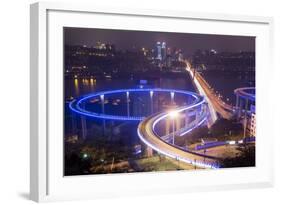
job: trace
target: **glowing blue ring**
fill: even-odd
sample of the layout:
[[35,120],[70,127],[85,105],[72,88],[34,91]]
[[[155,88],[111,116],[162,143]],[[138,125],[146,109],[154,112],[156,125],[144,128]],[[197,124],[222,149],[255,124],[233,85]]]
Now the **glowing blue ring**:
[[112,120],[129,121],[139,121],[143,120],[146,116],[129,116],[111,115],[93,112],[87,110],[80,106],[82,104],[89,99],[113,94],[132,92],[148,92],[150,93],[151,91],[156,92],[165,92],[176,93],[191,96],[195,99],[191,105],[192,105],[204,100],[204,98],[197,94],[193,92],[182,90],[171,89],[159,88],[138,88],[134,89],[120,89],[116,90],[104,91],[99,92],[90,94],[79,99],[73,101],[69,103],[69,108],[74,112],[80,115],[100,119]]
[[245,87],[241,88],[238,88],[234,90],[234,93],[240,97],[246,99],[248,99],[252,101],[255,101],[255,87]]

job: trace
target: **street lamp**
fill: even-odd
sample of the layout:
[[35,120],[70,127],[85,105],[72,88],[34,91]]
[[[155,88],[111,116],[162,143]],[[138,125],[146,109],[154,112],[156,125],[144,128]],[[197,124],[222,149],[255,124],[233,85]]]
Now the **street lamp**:
[[172,120],[173,132],[173,139],[172,142],[174,146],[175,138],[175,119],[178,115],[178,111],[174,110],[172,111],[171,112],[170,110],[169,115]]
[[84,159],[88,158],[88,154],[86,153],[84,153],[83,156]]

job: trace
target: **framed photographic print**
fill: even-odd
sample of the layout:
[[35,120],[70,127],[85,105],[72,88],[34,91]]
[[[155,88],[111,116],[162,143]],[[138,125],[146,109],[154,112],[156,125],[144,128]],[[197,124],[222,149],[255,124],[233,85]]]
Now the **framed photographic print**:
[[[181,192],[217,189],[259,187],[271,186],[273,181],[272,171],[273,169],[271,147],[273,142],[269,122],[271,118],[270,97],[267,88],[270,84],[270,73],[272,42],[272,19],[268,17],[256,17],[193,13],[194,12],[98,8],[93,5],[85,5],[46,3],[31,4],[31,181],[31,199],[37,201],[64,200],[135,195],[140,194]],[[262,86],[266,82],[268,86]]]

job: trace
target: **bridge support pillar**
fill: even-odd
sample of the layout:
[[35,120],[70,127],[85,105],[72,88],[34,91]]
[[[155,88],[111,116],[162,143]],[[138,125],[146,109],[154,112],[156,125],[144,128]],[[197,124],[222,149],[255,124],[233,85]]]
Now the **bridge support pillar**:
[[72,130],[73,134],[77,134],[77,123],[75,117],[77,116],[73,113],[71,116]]
[[187,109],[185,112],[185,125],[183,126],[187,127],[189,122],[189,113]]
[[166,123],[165,128],[165,133],[166,135],[170,134],[170,120],[168,117],[165,121],[165,125]]
[[114,122],[112,119],[110,122],[110,131],[109,140],[111,141],[113,137],[113,132]]
[[179,130],[181,128],[182,114],[181,116],[180,112],[178,118],[175,119],[176,123],[176,130]]
[[151,148],[147,146],[146,149],[146,156],[148,157],[152,157],[153,156],[153,152],[152,148]]
[[173,126],[172,135],[172,143],[174,146],[175,142],[175,119],[172,119],[172,128]]
[[238,109],[239,103],[239,97],[236,93],[236,104],[235,108]]
[[200,110],[198,108],[194,111],[196,111],[195,115],[196,125],[199,121],[199,114]]
[[130,103],[129,105],[130,100],[129,97],[129,92],[126,92],[126,96],[127,106],[127,115],[129,118],[130,114],[130,105],[129,107]]
[[174,99],[175,93],[173,92],[170,93],[171,101],[172,106],[175,102]]
[[243,105],[242,99],[239,98],[238,109],[238,118],[242,117],[241,116],[242,108],[242,103]]
[[[102,114],[106,113],[105,112],[104,101],[104,95],[102,95],[100,96],[101,100]],[[104,137],[105,134],[105,121],[103,118],[102,123],[102,133]]]
[[235,105],[236,110],[237,118],[240,118],[241,114],[241,101],[240,96],[236,94],[236,107]]
[[247,135],[247,131],[248,119],[248,106],[249,102],[247,98],[245,101],[244,114],[244,120],[243,124],[244,128],[244,137],[245,139]]
[[[85,117],[82,115],[81,118],[81,125],[82,135],[82,139],[85,140],[87,135],[87,126]],[[83,108],[84,110],[85,106],[83,103]]]
[[150,112],[151,110],[151,114],[153,114],[153,93],[154,95],[153,91],[150,91],[150,101],[151,107]]
[[245,106],[244,110],[245,108],[245,115],[247,113],[248,109],[249,100],[247,99],[246,98]]
[[84,116],[82,116],[81,119],[81,123],[82,127],[81,125],[82,129],[81,127],[82,131],[82,139],[85,140],[87,135],[87,131],[86,120]]

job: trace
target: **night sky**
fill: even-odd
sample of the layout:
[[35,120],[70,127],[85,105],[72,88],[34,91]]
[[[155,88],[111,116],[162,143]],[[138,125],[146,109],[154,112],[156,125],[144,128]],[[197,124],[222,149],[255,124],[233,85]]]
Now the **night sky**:
[[179,48],[184,51],[185,55],[189,55],[198,49],[205,50],[215,49],[219,52],[226,51],[234,52],[239,51],[255,51],[255,37],[236,36],[218,35],[183,33],[153,32],[141,31],[116,30],[102,29],[80,28],[64,28],[64,39],[66,45],[80,45],[95,46],[97,41],[101,41],[102,43],[106,43],[115,44],[117,50],[120,49],[126,49],[130,50],[134,47],[139,48],[143,47],[148,48],[155,48],[156,42],[159,41],[161,42],[164,41],[167,43],[167,47],[174,48]]

